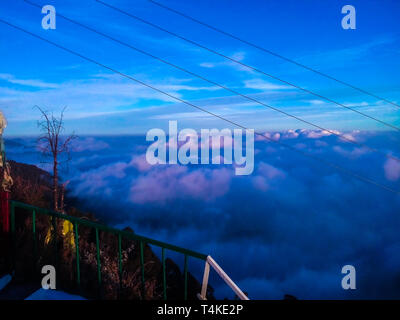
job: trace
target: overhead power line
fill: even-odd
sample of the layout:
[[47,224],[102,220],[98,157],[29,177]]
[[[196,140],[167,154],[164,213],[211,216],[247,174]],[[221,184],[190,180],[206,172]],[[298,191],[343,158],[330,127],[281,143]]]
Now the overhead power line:
[[[209,111],[192,103],[175,96],[135,78],[95,60],[77,52],[45,38],[0,18],[0,22],[13,28],[21,31],[32,36],[78,57],[124,77],[169,97],[175,100],[190,106],[226,122],[245,130],[250,130],[247,127]],[[262,137],[267,140],[280,145],[306,157],[316,160],[347,175],[369,184],[375,185],[380,188],[400,196],[400,191],[394,189],[386,185],[377,182],[371,179],[353,172],[336,164],[296,148],[288,144],[270,138],[259,132],[255,132],[255,134]]]
[[[195,73],[148,52],[111,36],[95,29],[82,23],[67,17],[58,12],[57,15],[62,18],[70,22],[83,28],[124,46],[135,51],[150,57],[154,59],[186,73],[196,77],[202,80],[219,87],[227,91],[268,108],[309,125],[327,132],[355,145],[365,148],[371,151],[383,154],[385,157],[393,159],[400,162],[400,159],[390,154],[386,153],[362,143],[360,143],[351,138],[348,138],[347,136],[325,128],[321,126],[277,108],[269,105],[247,95],[241,93],[224,85],[220,84],[205,77]],[[41,6],[29,0],[22,0],[25,2],[36,7],[41,8]]]
[[391,124],[364,113],[351,107],[347,106],[332,99],[304,88],[285,80],[244,63],[238,60],[223,54],[217,51],[193,41],[174,32],[168,30],[162,27],[137,16],[121,9],[104,2],[100,0],[93,0],[103,5],[121,13],[134,19],[142,22],[164,32],[174,36],[178,38],[194,45],[233,62],[254,71],[264,75],[288,85],[310,94],[319,98],[335,104],[343,108],[350,110],[363,116],[370,119],[382,124],[395,130],[400,131],[400,128],[397,127]]
[[150,2],[160,7],[183,17],[194,22],[204,26],[214,31],[234,39],[247,45],[257,49],[266,53],[310,71],[327,78],[365,94],[380,100],[397,107],[400,108],[400,105],[394,102],[370,92],[344,81],[315,69],[298,62],[292,59],[286,57],[280,54],[260,46],[237,36],[233,34],[206,23],[195,18],[189,15],[153,0],[147,0]]
[[112,9],[122,13],[128,16],[151,26],[185,41],[206,50],[222,57],[240,65],[269,77],[308,93],[320,98],[357,113],[391,128],[400,131],[400,128],[388,123],[368,115],[351,107],[347,106],[332,99],[321,95],[310,90],[303,88],[299,86],[256,68],[216,51],[198,43],[166,29],[160,26],[139,17],[102,1],[100,0],[94,0],[97,2]]

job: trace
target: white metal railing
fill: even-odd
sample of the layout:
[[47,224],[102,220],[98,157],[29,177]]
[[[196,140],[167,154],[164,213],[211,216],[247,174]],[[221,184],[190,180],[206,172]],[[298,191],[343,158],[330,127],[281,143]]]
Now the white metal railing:
[[241,300],[249,300],[249,299],[242,291],[231,279],[224,271],[215,261],[211,256],[207,256],[207,259],[205,263],[205,266],[201,291],[202,292],[197,295],[200,300],[207,300],[206,296],[209,276],[210,266],[214,267],[213,268],[218,274],[225,282],[235,293]]

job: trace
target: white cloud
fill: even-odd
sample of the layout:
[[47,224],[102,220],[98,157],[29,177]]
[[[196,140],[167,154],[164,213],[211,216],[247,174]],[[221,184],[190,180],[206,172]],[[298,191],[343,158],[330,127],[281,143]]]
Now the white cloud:
[[58,84],[45,82],[41,80],[29,79],[19,79],[12,75],[11,74],[1,73],[0,75],[0,79],[4,80],[10,83],[15,84],[32,87],[41,88],[56,88],[59,86]]
[[265,178],[261,176],[255,176],[252,180],[253,186],[257,189],[264,192],[268,190],[269,188],[269,187]]
[[321,105],[325,103],[324,101],[320,100],[309,100],[308,102],[313,105]]
[[242,51],[238,52],[236,52],[229,56],[232,60],[228,59],[220,62],[204,62],[200,63],[200,66],[206,68],[214,68],[222,66],[223,67],[230,67],[236,70],[245,71],[252,73],[254,72],[252,69],[240,64],[245,58],[246,57],[246,53]]
[[282,134],[282,138],[285,139],[294,139],[298,137],[299,135],[299,133],[294,130],[290,129],[288,130]]
[[245,88],[257,89],[262,90],[273,90],[290,89],[290,87],[283,85],[279,85],[275,84],[259,79],[251,79],[253,80],[248,80],[244,81],[244,84]]
[[342,155],[348,158],[353,159],[359,158],[361,156],[369,152],[368,151],[366,148],[357,148],[359,147],[354,148],[350,151],[349,151],[345,149],[340,146],[335,146],[334,145],[333,150]]
[[190,172],[187,167],[175,165],[176,166],[169,166],[159,167],[155,170],[151,171],[146,175],[141,175],[132,183],[130,191],[130,200],[134,203],[140,204],[153,203],[161,204],[170,201],[183,198],[199,199],[205,201],[211,201],[224,195],[229,191],[231,178],[231,173],[226,168],[212,170],[208,169],[198,169]]
[[329,136],[333,134],[330,132],[337,133],[335,134],[340,134],[340,132],[336,130],[330,130],[332,132],[327,131],[325,130],[309,130],[304,132],[307,138],[314,139],[318,139],[325,136]]
[[286,175],[283,171],[271,165],[264,162],[260,162],[259,164],[259,168],[258,172],[263,176],[270,180],[278,178],[284,178]]
[[208,62],[204,62],[199,64],[201,65],[199,66],[206,68],[214,68],[215,66],[215,64],[213,63]]
[[[165,102],[178,102],[172,98],[136,83],[112,74],[98,74],[86,79],[69,81],[58,84],[51,84],[38,80],[19,80],[9,74],[0,74],[0,78],[10,82],[35,86],[41,89],[36,91],[26,90],[22,88],[16,89],[0,88],[2,95],[0,102],[0,107],[9,119],[15,121],[36,120],[37,112],[32,108],[35,104],[54,111],[61,107],[68,106],[67,119],[73,119],[125,112],[137,108],[138,103],[147,100],[158,101],[155,105]],[[199,86],[181,83],[191,81],[184,79],[165,79],[161,81],[147,81],[159,89],[165,91],[178,98],[182,98],[182,91],[213,91],[220,89],[214,86]]]
[[88,138],[81,139],[77,139],[73,144],[73,151],[77,152],[88,151],[97,151],[109,148],[110,146],[106,143],[104,141],[98,140],[92,137],[88,137]]
[[391,181],[397,181],[400,177],[400,163],[394,159],[389,159],[385,162],[384,166],[385,178]]

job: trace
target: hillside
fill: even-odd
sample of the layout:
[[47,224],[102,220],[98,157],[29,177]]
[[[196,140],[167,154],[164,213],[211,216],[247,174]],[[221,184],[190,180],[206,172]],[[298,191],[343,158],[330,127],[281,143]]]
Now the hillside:
[[[142,293],[141,281],[139,245],[136,241],[122,240],[122,249],[123,263],[122,278],[119,277],[117,256],[118,248],[117,236],[99,232],[101,260],[102,286],[98,287],[95,231],[84,227],[80,227],[79,234],[79,245],[81,280],[81,285],[78,289],[76,282],[76,258],[73,234],[64,232],[61,219],[57,219],[57,228],[58,242],[51,235],[51,222],[48,217],[37,215],[36,222],[37,248],[37,254],[35,259],[35,249],[33,245],[32,220],[31,214],[19,209],[16,213],[16,272],[13,281],[13,285],[23,291],[21,287],[31,291],[39,287],[41,276],[40,270],[43,265],[50,264],[55,265],[57,270],[57,289],[89,298],[118,299],[163,299],[162,263],[150,246],[145,245],[144,252],[146,286]],[[51,208],[51,174],[34,166],[10,161],[14,183],[11,199],[46,208]],[[167,299],[182,299],[184,290],[184,277],[179,267],[170,259],[166,259],[167,289]],[[1,251],[6,253],[0,260],[0,275],[5,274],[11,260],[10,243],[2,234],[1,239]],[[200,292],[200,284],[189,272],[188,277],[188,299],[197,299],[196,295]],[[67,207],[66,214],[98,222],[94,214],[84,213],[74,207]],[[209,288],[209,299],[213,299],[212,288]],[[7,298],[7,294],[3,293],[0,298]],[[127,227],[125,231],[134,232]],[[11,292],[8,297],[11,298]]]

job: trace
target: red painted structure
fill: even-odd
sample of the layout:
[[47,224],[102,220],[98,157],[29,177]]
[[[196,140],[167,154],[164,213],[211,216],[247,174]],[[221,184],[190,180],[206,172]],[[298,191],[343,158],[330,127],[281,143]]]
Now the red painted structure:
[[0,191],[0,222],[2,230],[4,233],[8,233],[10,228],[9,213],[9,208],[10,192]]

